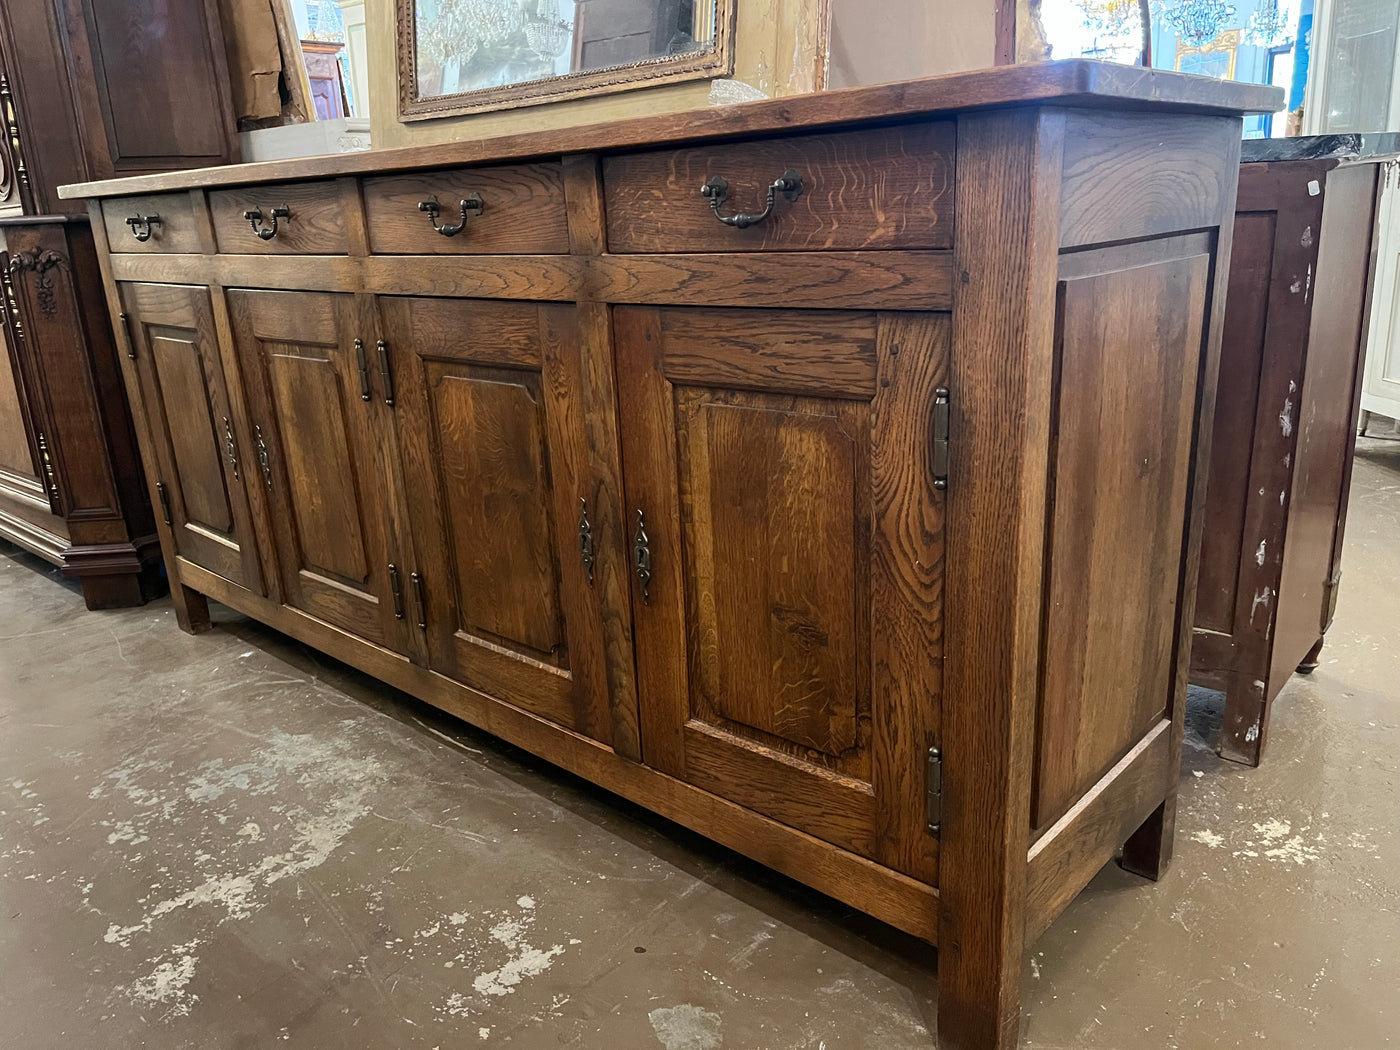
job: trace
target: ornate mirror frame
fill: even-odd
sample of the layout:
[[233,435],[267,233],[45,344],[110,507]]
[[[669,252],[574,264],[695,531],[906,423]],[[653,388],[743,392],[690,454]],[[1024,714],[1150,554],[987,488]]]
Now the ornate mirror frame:
[[417,84],[418,59],[415,26],[415,0],[396,0],[396,56],[399,96],[399,119],[405,122],[523,107],[621,92],[677,82],[731,76],[734,68],[734,42],[737,0],[716,0],[714,47],[702,52],[664,56],[629,64],[586,70],[537,80],[420,99]]

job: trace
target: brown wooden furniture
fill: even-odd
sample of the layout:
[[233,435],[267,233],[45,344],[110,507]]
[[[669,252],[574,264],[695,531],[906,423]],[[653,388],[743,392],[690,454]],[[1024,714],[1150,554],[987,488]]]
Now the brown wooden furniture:
[[300,44],[306,68],[316,120],[329,120],[341,118],[349,115],[339,57],[344,45],[339,41],[301,40]]
[[[174,4],[142,0],[8,0],[0,10],[0,303],[4,332],[0,356],[0,537],[42,556],[80,579],[89,608],[139,604],[158,589],[160,560],[152,510],[142,478],[88,218],[81,203],[58,198],[58,183],[220,163],[236,158],[236,141],[227,94],[223,47],[213,1]],[[161,244],[159,222],[149,227],[153,244]]]
[[1315,668],[1335,606],[1352,461],[1376,235],[1375,211],[1384,165],[1400,144],[1385,136],[1328,136],[1246,143],[1237,204],[1191,664],[1191,682],[1225,691],[1226,701],[1219,751],[1226,758],[1257,766],[1266,739],[1271,704],[1295,669],[1306,674]]
[[[125,368],[152,483],[171,508],[161,536],[182,626],[205,630],[211,596],[939,946],[940,1046],[955,1050],[1015,1045],[1022,951],[1122,844],[1128,868],[1155,877],[1170,856],[1203,481],[1192,452],[1208,444],[1242,110],[1275,105],[1276,91],[1073,61],[999,70],[568,131],[77,186],[105,240],[111,309],[130,318]],[[183,253],[152,252],[113,218],[158,206]]]

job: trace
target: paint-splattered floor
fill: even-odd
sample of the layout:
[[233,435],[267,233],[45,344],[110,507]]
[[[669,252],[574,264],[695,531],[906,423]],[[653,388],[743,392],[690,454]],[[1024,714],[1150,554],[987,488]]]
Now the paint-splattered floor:
[[[178,632],[167,602],[116,613],[86,613],[76,590],[34,559],[5,546],[0,554],[0,1040],[4,1048],[373,1048],[550,1047],[768,1050],[930,1047],[936,983],[931,950],[501,744],[259,626],[226,613],[216,631],[195,639]],[[1400,1044],[1400,443],[1367,442],[1357,462],[1341,604],[1321,666],[1311,679],[1295,678],[1278,702],[1265,766],[1253,771],[1219,761],[1208,747],[1212,704],[1194,708],[1174,869],[1155,887],[1108,867],[1034,948],[1025,966],[1025,1047],[1041,1050],[1186,1050],[1254,1046],[1369,1050]]]

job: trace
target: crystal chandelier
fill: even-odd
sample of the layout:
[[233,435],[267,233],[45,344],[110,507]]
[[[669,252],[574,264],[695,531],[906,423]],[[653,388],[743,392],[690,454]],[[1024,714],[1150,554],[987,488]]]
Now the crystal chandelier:
[[1251,16],[1242,37],[1244,43],[1265,48],[1273,48],[1291,43],[1294,33],[1294,19],[1287,0],[1264,0]]
[[1222,0],[1155,0],[1152,11],[1161,23],[1170,29],[1188,46],[1200,47],[1214,40],[1237,11],[1235,6]]
[[552,61],[562,55],[572,42],[574,24],[560,18],[558,0],[539,0],[536,6],[536,18],[525,20],[524,29],[527,45],[541,60]]
[[444,66],[454,61],[463,66],[483,47],[497,46],[521,27],[521,12],[514,0],[440,0],[436,16],[419,15],[417,19],[417,46],[420,54]]

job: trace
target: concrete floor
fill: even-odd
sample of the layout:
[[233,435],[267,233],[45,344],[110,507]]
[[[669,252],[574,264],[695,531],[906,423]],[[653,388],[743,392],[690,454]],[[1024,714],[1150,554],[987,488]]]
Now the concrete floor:
[[[226,613],[216,631],[195,639],[177,631],[168,601],[124,612],[87,613],[75,588],[33,559],[4,547],[0,568],[0,1048],[372,1048],[551,1047],[770,1050],[931,1047],[937,984],[932,950],[247,621]],[[1192,706],[1175,864],[1164,882],[1148,885],[1109,865],[1034,948],[1025,967],[1024,1047],[1042,1050],[1203,1050],[1214,1046],[1370,1050],[1400,1043],[1400,442],[1368,441],[1357,459],[1341,606],[1318,671],[1292,681],[1278,701],[1266,764],[1254,771],[1218,760],[1208,742],[1220,714],[1206,693]]]

